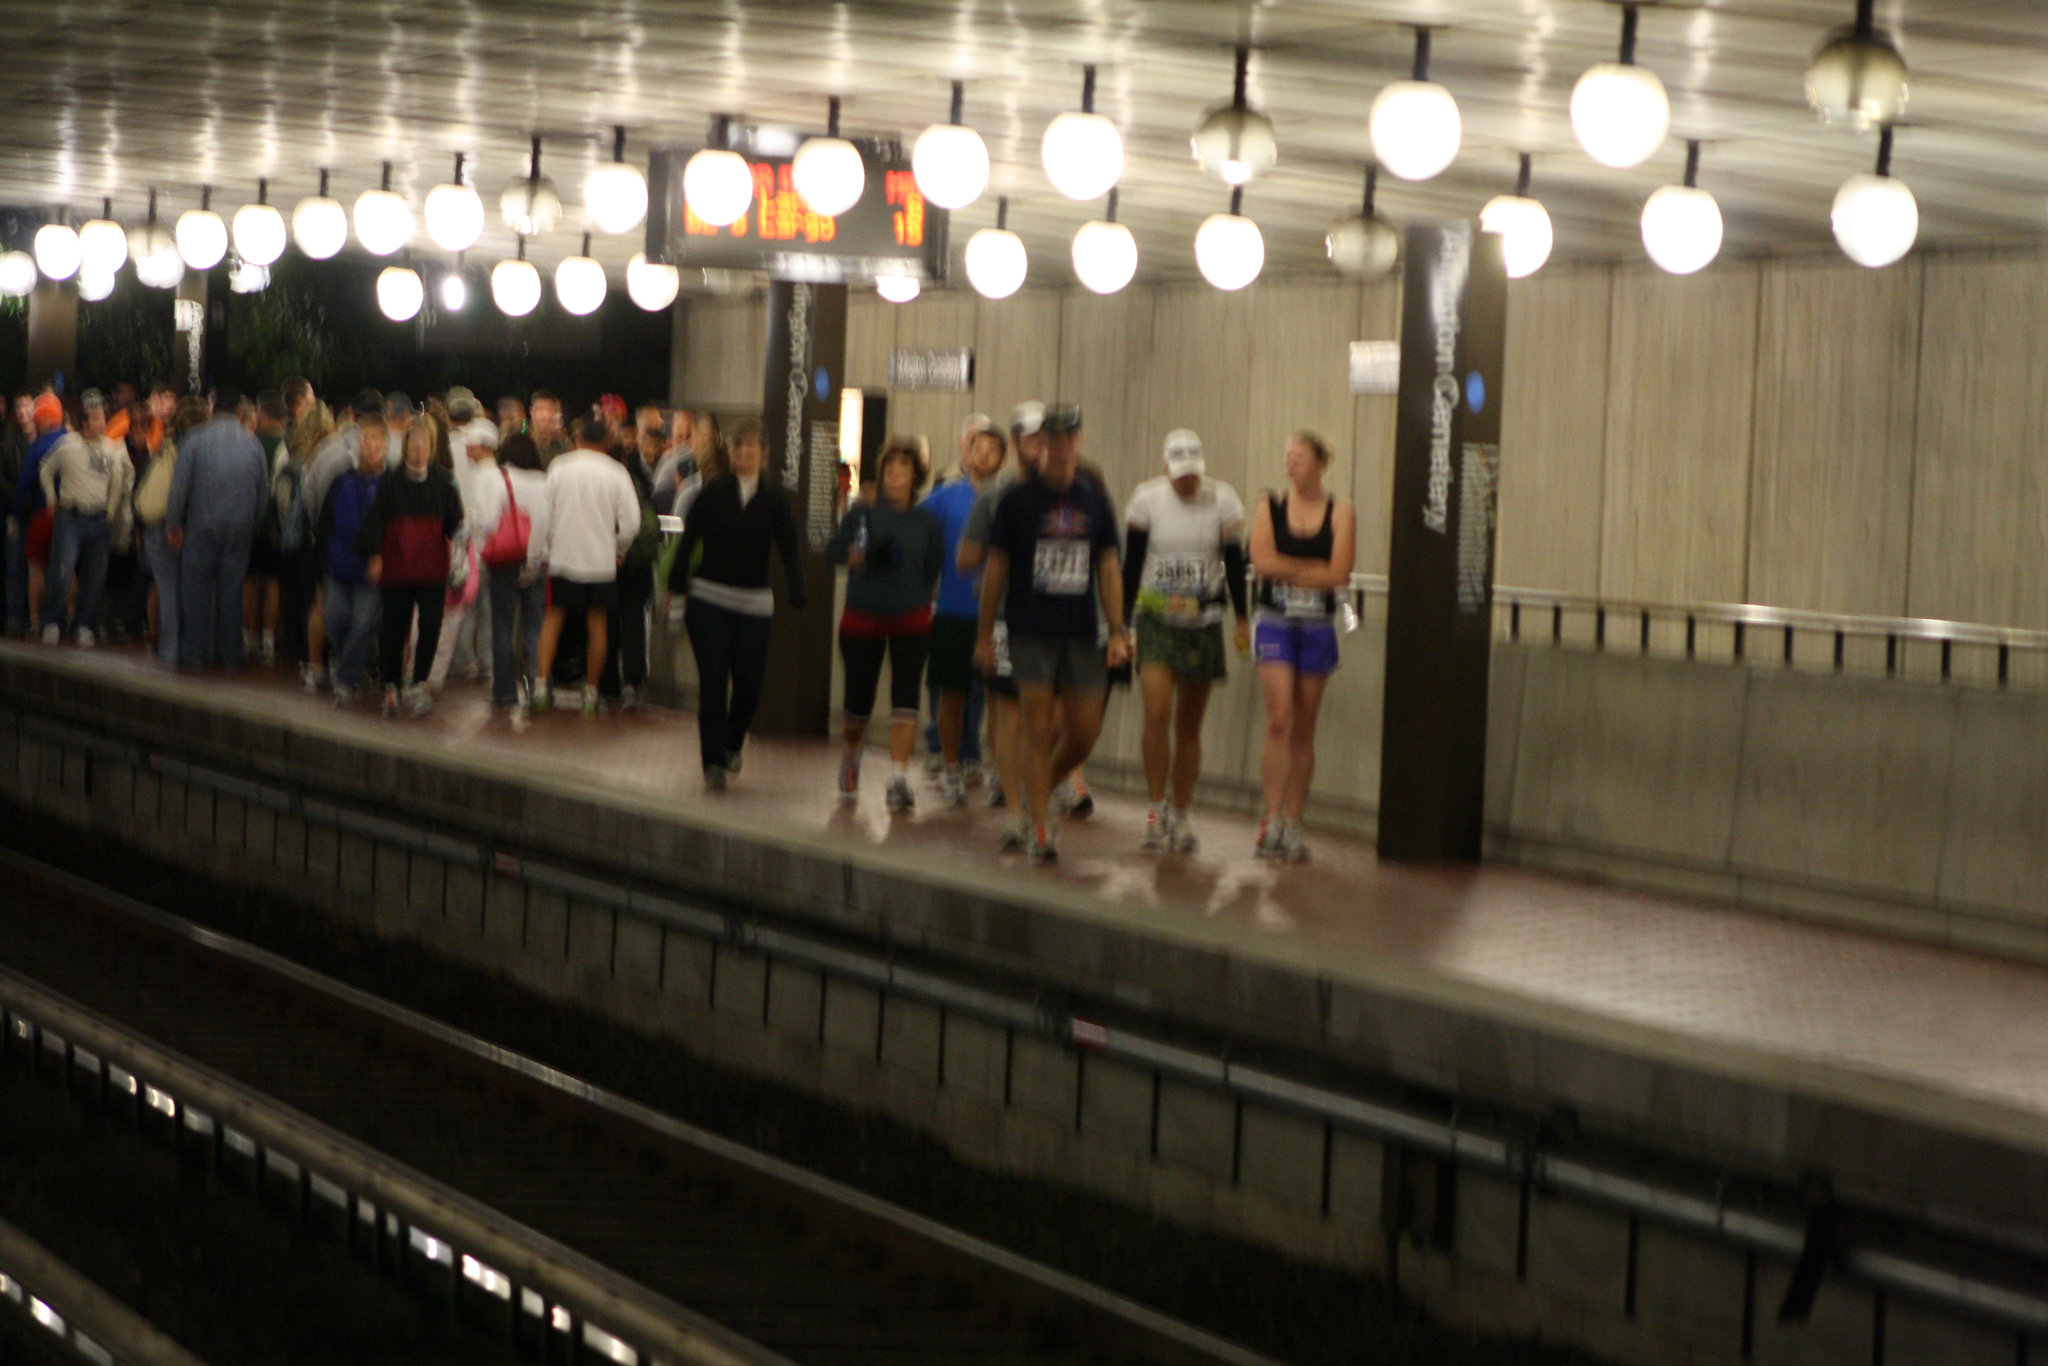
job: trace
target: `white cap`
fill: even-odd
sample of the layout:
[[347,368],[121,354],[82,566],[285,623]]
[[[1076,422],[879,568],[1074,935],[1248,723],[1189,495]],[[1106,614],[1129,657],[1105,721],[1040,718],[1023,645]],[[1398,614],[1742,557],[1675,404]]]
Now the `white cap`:
[[1167,433],[1164,443],[1164,459],[1170,478],[1177,479],[1191,475],[1202,475],[1205,471],[1205,461],[1201,437],[1192,429],[1180,428]]
[[1038,401],[1026,401],[1013,408],[1010,417],[1010,425],[1013,435],[1026,436],[1035,434],[1042,430],[1047,413],[1046,405]]
[[499,444],[499,433],[497,427],[490,419],[479,416],[457,431],[465,448],[481,446],[495,451]]

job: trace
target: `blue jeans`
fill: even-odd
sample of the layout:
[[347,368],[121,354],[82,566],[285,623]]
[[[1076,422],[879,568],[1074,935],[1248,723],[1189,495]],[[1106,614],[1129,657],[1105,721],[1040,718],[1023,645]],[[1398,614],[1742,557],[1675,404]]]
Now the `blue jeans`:
[[377,642],[381,618],[381,592],[377,585],[366,582],[344,583],[331,575],[325,579],[324,616],[334,668],[334,683],[337,688],[356,690],[364,686],[368,663]]
[[[981,741],[985,708],[985,690],[978,673],[970,683],[966,696],[959,751],[962,764],[978,764],[982,762]],[[930,718],[925,728],[925,743],[929,753],[938,754],[942,752],[937,719],[942,691],[934,686],[927,686],[927,696]]]
[[175,666],[179,661],[181,612],[180,607],[180,553],[169,546],[166,526],[160,523],[143,529],[143,551],[158,592],[158,654],[163,663]]
[[517,685],[523,679],[531,689],[537,662],[537,646],[546,603],[547,578],[537,575],[530,585],[520,586],[520,569],[485,568],[490,627],[489,634],[492,659],[492,701],[498,705],[510,705],[518,699]]
[[46,630],[53,625],[62,625],[72,574],[77,572],[79,587],[73,629],[96,629],[98,611],[104,590],[111,545],[109,522],[105,512],[91,513],[60,507],[55,517],[42,618]]
[[181,556],[180,600],[184,611],[180,636],[180,663],[187,667],[204,667],[215,664],[234,670],[244,663],[242,628],[242,595],[253,539],[253,527],[200,524],[186,526]]

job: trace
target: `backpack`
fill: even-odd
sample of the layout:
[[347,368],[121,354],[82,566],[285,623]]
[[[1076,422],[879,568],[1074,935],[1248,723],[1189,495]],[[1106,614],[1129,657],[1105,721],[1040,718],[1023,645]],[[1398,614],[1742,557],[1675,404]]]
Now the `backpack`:
[[645,488],[635,479],[633,481],[641,513],[640,530],[626,552],[623,567],[630,569],[645,569],[654,565],[661,552],[663,541],[658,515]]
[[296,554],[310,539],[310,521],[304,499],[304,466],[287,456],[273,477],[271,497],[265,523],[270,544],[284,554]]
[[530,517],[518,507],[508,470],[500,470],[506,486],[507,504],[497,524],[481,549],[480,558],[485,566],[496,569],[509,569],[522,567],[527,560],[531,526]]

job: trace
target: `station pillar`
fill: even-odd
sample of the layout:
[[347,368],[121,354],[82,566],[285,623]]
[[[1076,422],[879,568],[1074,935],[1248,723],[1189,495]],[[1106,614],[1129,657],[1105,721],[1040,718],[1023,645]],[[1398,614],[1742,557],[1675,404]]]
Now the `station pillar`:
[[835,638],[833,573],[823,551],[835,527],[841,391],[845,373],[848,290],[846,285],[774,281],[768,291],[767,359],[762,410],[768,460],[763,478],[777,481],[789,496],[797,524],[809,599],[806,609],[791,609],[778,555],[774,574],[778,594],[769,667],[756,729],[764,733],[821,736],[830,731],[832,659]]
[[1506,305],[1502,239],[1469,221],[1413,225],[1406,230],[1398,408],[1392,504],[1378,839],[1380,857],[1395,860],[1477,861],[1482,853],[1495,516]]
[[40,280],[29,295],[26,359],[26,384],[31,389],[38,389],[62,375],[65,379],[67,393],[76,393],[75,376],[78,345],[79,300],[75,283]]

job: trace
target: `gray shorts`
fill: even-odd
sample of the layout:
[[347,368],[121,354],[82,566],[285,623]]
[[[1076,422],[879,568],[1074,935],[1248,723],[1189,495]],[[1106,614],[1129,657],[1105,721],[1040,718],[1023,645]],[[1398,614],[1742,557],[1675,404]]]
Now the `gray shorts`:
[[1010,660],[1015,680],[1019,685],[1048,684],[1061,691],[1107,690],[1108,678],[1104,647],[1097,642],[1054,637],[1013,635],[1009,639]]

